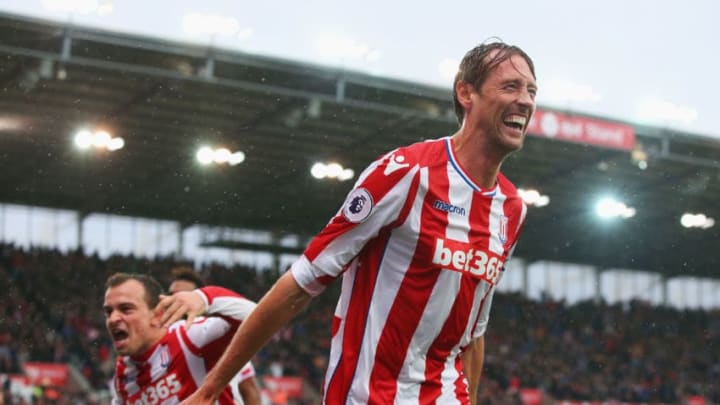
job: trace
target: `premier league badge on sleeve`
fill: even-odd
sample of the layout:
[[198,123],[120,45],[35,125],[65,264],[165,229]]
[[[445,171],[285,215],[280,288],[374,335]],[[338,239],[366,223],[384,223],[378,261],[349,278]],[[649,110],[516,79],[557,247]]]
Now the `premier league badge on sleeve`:
[[371,194],[364,188],[357,188],[350,193],[346,201],[342,211],[346,220],[352,223],[360,223],[368,218],[373,208],[373,200]]

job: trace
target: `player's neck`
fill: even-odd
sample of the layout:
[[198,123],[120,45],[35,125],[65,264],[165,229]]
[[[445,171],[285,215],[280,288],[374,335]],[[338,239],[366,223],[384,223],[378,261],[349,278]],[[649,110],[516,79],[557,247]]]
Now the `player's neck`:
[[164,337],[167,333],[165,329],[158,328],[156,329],[154,328],[151,336],[146,340],[146,344],[142,347],[136,355],[133,355],[133,359],[137,357],[143,358],[148,355],[149,351],[156,347],[156,346]]
[[505,155],[491,149],[487,143],[483,143],[483,137],[470,134],[464,126],[452,136],[452,146],[456,157],[462,166],[468,173],[474,182],[483,188],[493,188],[496,184],[498,174]]

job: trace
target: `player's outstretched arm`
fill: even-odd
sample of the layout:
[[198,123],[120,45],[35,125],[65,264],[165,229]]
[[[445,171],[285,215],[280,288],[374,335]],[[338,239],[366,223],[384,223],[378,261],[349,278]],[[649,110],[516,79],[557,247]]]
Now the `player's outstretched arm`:
[[185,405],[212,404],[217,398],[223,389],[240,369],[276,332],[302,310],[309,302],[312,297],[298,285],[291,273],[287,272],[279,279],[271,289],[260,301],[255,309],[240,326],[228,347],[218,362],[208,374],[204,383],[196,392],[181,403]]
[[475,405],[477,401],[477,397],[478,389],[484,362],[484,336],[480,336],[480,337],[472,341],[461,355],[461,359],[463,364],[463,370],[468,383],[468,388],[471,404]]

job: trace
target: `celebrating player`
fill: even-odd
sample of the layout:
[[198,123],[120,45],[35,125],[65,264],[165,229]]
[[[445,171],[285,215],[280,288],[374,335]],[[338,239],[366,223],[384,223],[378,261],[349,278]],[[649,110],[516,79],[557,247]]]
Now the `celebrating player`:
[[[185,398],[197,388],[220,356],[232,337],[239,324],[255,308],[255,303],[223,288],[217,287],[206,287],[190,292],[180,292],[171,296],[161,296],[162,288],[151,276],[137,274],[117,273],[108,278],[103,306],[106,317],[106,326],[118,355],[113,385],[113,403],[139,405],[165,403],[176,403]],[[218,390],[218,401],[222,404],[234,404],[229,386]],[[196,318],[203,313],[221,315],[216,317]],[[187,315],[187,321],[173,322]]]
[[474,404],[483,360],[484,336],[494,292],[519,237],[527,210],[512,183],[500,173],[501,164],[511,153],[521,148],[535,105],[536,83],[533,62],[520,48],[497,41],[476,46],[464,56],[454,83],[454,106],[461,128],[453,135],[396,149],[374,162],[362,173],[336,217],[317,235],[287,273],[282,276],[240,328],[227,351],[201,387],[186,403],[210,404],[234,374],[280,327],[286,323],[329,283],[342,275],[342,291],[333,320],[330,358],[323,389],[323,404]]

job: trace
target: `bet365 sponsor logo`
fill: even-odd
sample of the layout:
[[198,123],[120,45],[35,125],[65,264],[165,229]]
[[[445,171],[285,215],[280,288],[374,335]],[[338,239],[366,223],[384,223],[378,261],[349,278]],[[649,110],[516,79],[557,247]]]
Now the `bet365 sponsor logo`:
[[437,238],[432,260],[433,264],[439,265],[443,268],[460,272],[465,273],[473,277],[482,279],[494,285],[504,264],[502,257],[491,252],[470,248],[468,244],[447,241],[441,238]]
[[172,373],[154,382],[153,384],[146,387],[138,394],[137,398],[128,402],[128,404],[137,405],[154,405],[171,403],[175,403],[179,402],[175,396],[182,388],[175,373]]

